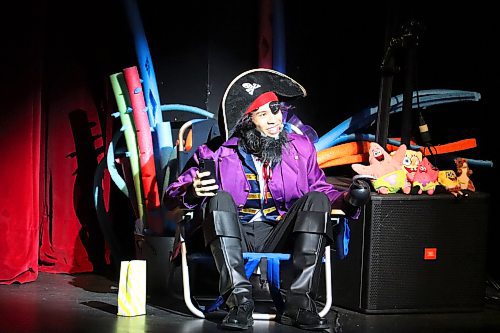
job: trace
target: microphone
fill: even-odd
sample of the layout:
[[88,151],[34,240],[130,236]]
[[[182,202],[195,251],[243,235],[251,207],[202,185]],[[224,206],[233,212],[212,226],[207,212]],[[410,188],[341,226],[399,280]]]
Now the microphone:
[[354,176],[351,184],[348,190],[347,195],[345,199],[347,203],[353,207],[359,207],[365,204],[369,200],[370,196],[371,189],[369,183],[362,178],[369,179],[373,179],[376,177],[365,175],[358,175]]
[[419,130],[421,139],[425,146],[431,143],[431,137],[428,126],[425,122],[425,121],[421,113],[420,112],[419,119]]

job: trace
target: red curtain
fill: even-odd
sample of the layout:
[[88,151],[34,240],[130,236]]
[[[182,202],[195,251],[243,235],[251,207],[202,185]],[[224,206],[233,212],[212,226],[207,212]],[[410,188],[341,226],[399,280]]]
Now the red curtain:
[[[40,215],[39,206],[39,198],[41,106],[40,99],[40,71],[39,64],[35,62],[29,62],[25,54],[17,54],[22,57],[17,59],[25,66],[3,66],[2,71],[5,75],[3,80],[8,79],[3,85],[10,88],[0,90],[0,97],[3,105],[0,120],[0,145],[3,159],[0,175],[1,190],[0,195],[0,283],[21,282],[30,281],[36,278],[38,270],[38,253],[39,219]],[[36,51],[36,45],[27,44],[28,52]]]
[[61,273],[85,272],[93,269],[92,263],[99,268],[104,267],[104,241],[98,225],[92,194],[93,178],[98,159],[102,158],[97,149],[102,146],[102,132],[97,110],[88,87],[89,85],[84,70],[76,64],[60,70],[52,69],[49,82],[46,82],[48,102],[45,109],[44,128],[44,158],[42,158],[42,180],[40,198],[43,205],[40,228],[40,246],[39,250],[40,270]]
[[58,273],[85,272],[103,268],[108,264],[104,240],[97,221],[92,192],[94,172],[111,137],[110,115],[114,106],[107,76],[113,72],[102,64],[109,63],[109,54],[99,59],[99,48],[103,46],[98,30],[104,26],[104,17],[90,22],[87,15],[92,6],[81,10],[61,8],[62,3],[54,4],[33,1],[27,8],[18,8],[20,12],[27,12],[27,19],[20,27],[17,17],[2,22],[1,31],[9,31],[3,43],[1,67],[2,76],[0,130],[0,145],[2,154],[0,202],[0,284],[35,281],[39,271]]

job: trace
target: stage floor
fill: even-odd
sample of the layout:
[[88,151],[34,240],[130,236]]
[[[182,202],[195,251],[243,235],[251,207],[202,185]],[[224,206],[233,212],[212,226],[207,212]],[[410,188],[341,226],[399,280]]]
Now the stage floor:
[[[25,284],[0,285],[0,332],[5,333],[62,332],[66,333],[79,332],[105,333],[110,332],[160,332],[164,333],[193,332],[213,333],[221,331],[218,327],[221,317],[215,316],[211,320],[197,319],[184,312],[163,306],[148,304],[147,315],[129,318],[117,316],[117,283],[101,275],[93,274],[77,274],[73,275],[41,273],[37,281]],[[340,328],[332,324],[330,331],[347,333],[376,332],[384,333],[397,332],[407,333],[418,332],[451,332],[455,333],[468,332],[475,333],[500,332],[500,301],[496,290],[490,290],[486,292],[488,296],[484,311],[471,313],[407,314],[393,314],[387,315],[375,314],[367,315],[336,308],[339,313]],[[256,321],[251,332],[302,332],[304,331],[268,321]],[[332,310],[328,316],[331,320],[336,318]]]

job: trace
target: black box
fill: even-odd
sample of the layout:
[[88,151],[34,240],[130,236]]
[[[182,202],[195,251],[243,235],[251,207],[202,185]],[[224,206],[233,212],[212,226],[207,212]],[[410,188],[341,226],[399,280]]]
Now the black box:
[[387,195],[372,194],[371,201],[363,208],[360,218],[349,222],[351,233],[350,249],[347,258],[343,260],[333,259],[333,305],[366,313],[473,311],[482,310],[485,287],[486,236],[488,220],[489,195],[482,193],[471,193],[468,197],[459,199],[450,194],[418,195],[393,194]]

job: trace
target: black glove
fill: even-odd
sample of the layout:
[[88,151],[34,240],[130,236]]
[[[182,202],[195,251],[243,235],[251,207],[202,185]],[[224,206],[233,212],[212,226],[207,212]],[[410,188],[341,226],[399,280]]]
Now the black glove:
[[370,191],[371,191],[369,183],[365,180],[354,177],[352,182],[348,190],[346,195],[345,200],[350,206],[355,207],[359,207],[365,204],[369,200],[370,196]]

